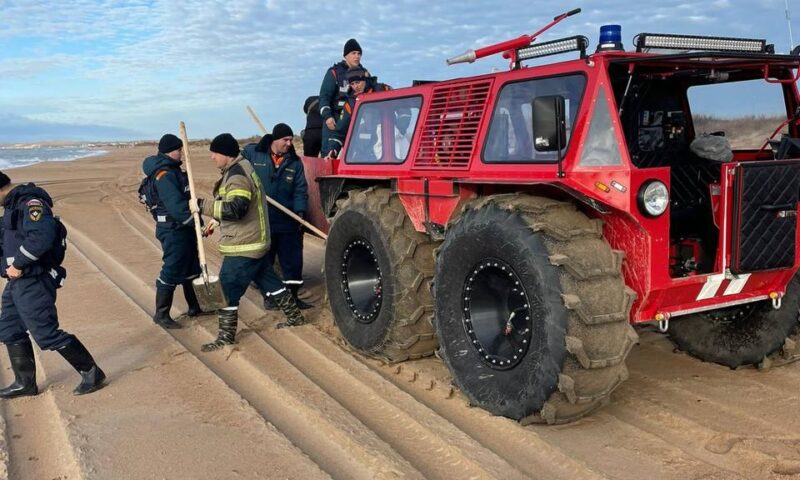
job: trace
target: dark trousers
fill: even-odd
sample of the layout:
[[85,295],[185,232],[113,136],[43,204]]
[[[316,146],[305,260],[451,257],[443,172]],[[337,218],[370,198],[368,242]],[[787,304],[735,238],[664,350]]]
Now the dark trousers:
[[54,350],[64,346],[72,340],[72,335],[60,329],[55,305],[57,284],[55,279],[48,273],[38,275],[9,280],[2,293],[2,302],[0,316],[0,342],[7,344],[18,343],[27,339],[29,332],[41,349]]
[[[321,141],[320,156],[325,157],[330,151],[329,139],[336,131],[328,128],[324,121],[321,130]],[[338,118],[338,114],[333,118]]]
[[274,271],[272,263],[268,261],[266,256],[256,259],[240,256],[224,256],[219,276],[222,287],[228,301],[228,307],[237,307],[250,282],[254,282],[261,292],[272,295],[280,293],[286,288]]
[[283,275],[284,283],[288,285],[302,285],[303,251],[303,234],[300,230],[291,232],[271,232],[271,247],[267,254],[267,260],[270,265],[274,265],[276,255]]
[[156,283],[156,288],[171,291],[177,286],[188,280],[195,278],[200,275],[200,268],[197,251],[196,234],[193,228],[170,229],[157,226],[156,235],[161,244],[163,253],[162,258],[162,268]]
[[319,155],[321,148],[322,137],[321,128],[305,128],[302,139],[303,143],[303,156],[315,157]]

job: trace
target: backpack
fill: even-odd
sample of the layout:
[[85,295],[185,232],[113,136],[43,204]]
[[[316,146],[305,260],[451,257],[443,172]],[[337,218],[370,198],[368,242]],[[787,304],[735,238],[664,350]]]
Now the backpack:
[[139,200],[146,208],[148,212],[152,212],[158,205],[160,201],[155,183],[154,175],[150,175],[143,178],[138,189]]
[[53,261],[55,266],[59,266],[64,262],[67,245],[67,229],[59,217],[54,215],[53,217],[57,226],[57,233],[52,250],[51,251]]

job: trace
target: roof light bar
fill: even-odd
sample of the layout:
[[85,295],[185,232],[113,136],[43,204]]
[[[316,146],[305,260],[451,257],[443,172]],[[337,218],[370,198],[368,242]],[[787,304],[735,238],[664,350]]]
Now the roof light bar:
[[754,39],[723,37],[697,36],[644,33],[640,33],[636,38],[637,53],[647,49],[697,50],[710,51],[723,51],[757,53],[771,53],[764,39]]
[[586,48],[588,47],[588,39],[584,36],[574,36],[542,43],[533,43],[529,46],[517,50],[517,60],[518,62],[535,58],[575,51],[581,51],[581,58],[585,57]]

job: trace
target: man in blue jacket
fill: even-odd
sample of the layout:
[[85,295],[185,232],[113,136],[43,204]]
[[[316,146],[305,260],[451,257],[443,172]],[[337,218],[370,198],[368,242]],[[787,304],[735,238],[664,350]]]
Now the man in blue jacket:
[[[302,162],[296,153],[292,143],[293,133],[290,127],[283,123],[278,123],[274,127],[271,135],[267,134],[256,144],[248,144],[241,154],[252,163],[267,195],[300,217],[304,217],[308,209],[308,189]],[[299,309],[309,309],[311,305],[299,299],[298,292],[303,284],[302,274],[303,258],[303,230],[300,224],[270,204],[268,214],[272,242],[265,261],[272,263],[278,258],[284,278],[284,282],[291,292]],[[265,307],[270,310],[278,308],[269,296],[265,296]]]
[[327,70],[322,82],[319,95],[319,110],[323,121],[322,130],[321,149],[320,153],[323,158],[329,153],[329,138],[336,129],[336,123],[345,105],[349,87],[348,80],[345,73],[351,68],[358,67],[363,69],[366,77],[370,77],[369,72],[361,65],[362,49],[358,42],[354,39],[348,39],[343,48],[343,60],[335,64]]
[[156,281],[156,305],[154,322],[164,328],[171,329],[181,328],[181,325],[173,320],[170,315],[176,285],[182,285],[188,308],[187,316],[192,317],[202,314],[199,304],[192,287],[192,280],[200,275],[196,236],[192,215],[189,210],[188,202],[190,197],[187,174],[181,170],[182,142],[176,135],[166,134],[160,139],[157,154],[146,158],[143,163],[143,170],[149,181],[150,188],[143,193],[150,198],[144,199],[156,223],[156,237],[161,242],[163,266]]
[[17,185],[12,184],[8,176],[0,172],[0,200],[5,210],[0,224],[2,228],[2,260],[0,275],[8,280],[3,291],[0,318],[0,342],[6,345],[15,379],[12,384],[0,390],[0,398],[8,398],[37,395],[36,370],[31,335],[42,350],[56,350],[81,374],[81,383],[73,390],[76,395],[86,394],[102,388],[106,377],[91,355],[77,337],[60,329],[56,308],[56,290],[62,286],[67,272],[61,265],[66,249],[66,230],[52,212],[53,200],[46,191],[32,183]]

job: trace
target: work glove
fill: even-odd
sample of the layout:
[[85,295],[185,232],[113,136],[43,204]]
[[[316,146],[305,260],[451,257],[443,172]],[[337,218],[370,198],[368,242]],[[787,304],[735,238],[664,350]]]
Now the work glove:
[[203,199],[197,198],[198,199],[190,198],[189,201],[189,209],[192,214],[197,213],[201,213],[202,211]]

